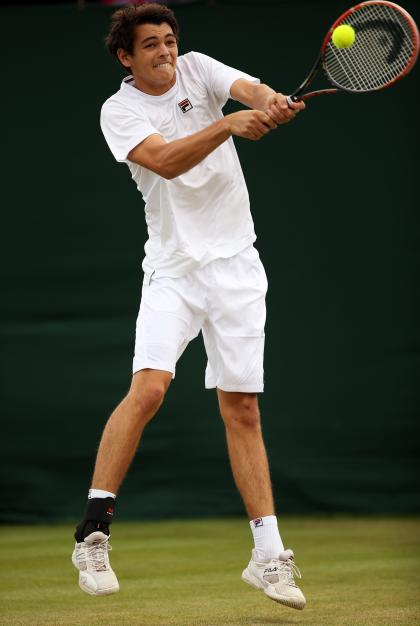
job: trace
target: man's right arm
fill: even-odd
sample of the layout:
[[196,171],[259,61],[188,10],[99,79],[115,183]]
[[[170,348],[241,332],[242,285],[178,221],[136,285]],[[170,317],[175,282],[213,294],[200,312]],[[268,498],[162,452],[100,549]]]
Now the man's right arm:
[[254,110],[244,110],[228,115],[200,131],[184,138],[167,143],[161,135],[155,134],[151,135],[131,150],[127,156],[128,160],[138,164],[154,172],[167,179],[172,179],[186,172],[199,163],[232,135],[238,136],[253,140],[257,140],[277,126],[264,111]]

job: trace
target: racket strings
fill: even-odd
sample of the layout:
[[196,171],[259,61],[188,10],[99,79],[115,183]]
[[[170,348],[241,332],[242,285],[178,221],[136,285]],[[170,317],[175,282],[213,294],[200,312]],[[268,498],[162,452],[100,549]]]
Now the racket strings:
[[[364,8],[369,10],[369,16],[367,11],[358,11],[355,16],[354,25],[360,45],[354,48],[355,66],[358,71],[353,73],[356,80],[356,87],[363,89],[366,81],[366,87],[371,89],[382,85],[382,79],[386,83],[397,77],[404,69],[411,55],[411,49],[408,45],[409,54],[404,56],[404,45],[409,40],[405,31],[398,20],[391,19],[391,13],[393,18],[402,16],[399,12],[386,5],[371,5]],[[403,24],[407,26],[404,19]]]
[[411,61],[416,47],[413,32],[405,15],[397,9],[385,4],[374,3],[362,5],[352,13],[348,14],[341,24],[347,24],[353,27],[356,33],[355,42],[348,48],[337,48],[330,40],[324,51],[324,68],[327,74],[337,86],[353,91],[365,91],[379,89],[390,83],[403,73]]
[[390,8],[386,5],[368,6],[370,16],[359,11],[360,15],[356,14],[354,24],[359,45],[355,47],[353,53],[355,65],[353,75],[355,81],[354,85],[356,89],[373,89],[389,82],[398,76],[404,69],[411,55],[404,56],[404,43],[407,39],[405,32],[399,23],[389,18]]

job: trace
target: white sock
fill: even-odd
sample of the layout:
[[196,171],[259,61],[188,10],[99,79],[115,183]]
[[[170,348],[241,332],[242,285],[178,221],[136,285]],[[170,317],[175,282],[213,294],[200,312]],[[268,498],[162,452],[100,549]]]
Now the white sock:
[[89,489],[88,498],[88,499],[97,498],[104,498],[111,497],[115,499],[116,499],[116,494],[103,490],[99,489]]
[[261,562],[270,560],[273,558],[278,558],[280,553],[284,551],[284,547],[280,536],[277,521],[277,517],[274,515],[273,515],[251,520],[250,523],[255,545],[255,549],[253,555],[254,559]]

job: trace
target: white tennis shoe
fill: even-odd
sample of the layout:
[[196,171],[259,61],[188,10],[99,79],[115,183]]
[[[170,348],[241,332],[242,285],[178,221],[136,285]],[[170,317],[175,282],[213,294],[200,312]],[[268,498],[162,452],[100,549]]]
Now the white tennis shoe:
[[255,550],[252,551],[252,557],[247,567],[242,574],[242,580],[258,589],[262,590],[267,596],[273,600],[289,607],[301,610],[305,607],[306,601],[302,592],[297,586],[294,581],[294,575],[301,579],[301,574],[294,562],[294,555],[292,550],[288,549],[281,553],[278,559],[272,559],[268,562],[258,562],[255,558]]
[[108,553],[111,549],[109,542],[109,536],[99,531],[96,531],[87,536],[84,541],[76,544],[72,556],[72,561],[74,565],[79,571],[79,587],[88,594],[97,596],[115,593],[119,591],[119,584],[116,576],[110,565]]

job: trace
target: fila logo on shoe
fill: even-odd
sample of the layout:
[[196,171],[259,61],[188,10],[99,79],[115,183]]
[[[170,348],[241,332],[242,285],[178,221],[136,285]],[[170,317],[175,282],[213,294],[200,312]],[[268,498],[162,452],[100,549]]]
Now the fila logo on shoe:
[[271,573],[278,571],[278,568],[276,567],[272,568],[267,568],[264,570],[264,574]]

